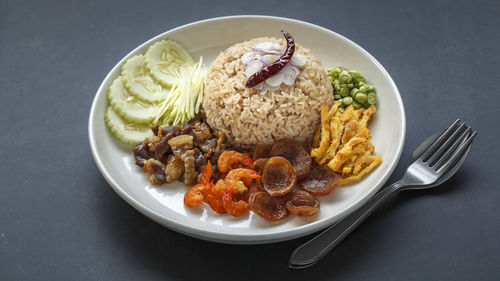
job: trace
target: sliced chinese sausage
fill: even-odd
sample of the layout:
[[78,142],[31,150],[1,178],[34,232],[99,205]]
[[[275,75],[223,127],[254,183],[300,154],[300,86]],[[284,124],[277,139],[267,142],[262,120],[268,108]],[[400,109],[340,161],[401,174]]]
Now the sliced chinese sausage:
[[254,161],[254,167],[255,171],[256,171],[260,174],[261,174],[266,162],[267,162],[268,158],[260,158]]
[[265,164],[262,173],[262,183],[264,188],[269,195],[274,196],[282,196],[292,191],[295,186],[297,180],[296,177],[295,172],[290,162],[286,159],[282,157],[271,157]]
[[274,197],[265,192],[256,192],[251,194],[249,201],[251,210],[260,216],[267,220],[272,221],[278,221],[283,219],[287,217],[289,213],[285,205],[285,201],[279,197]]
[[257,144],[254,150],[253,155],[253,159],[254,161],[261,158],[268,158],[270,153],[271,147],[266,145],[261,144]]
[[265,193],[265,190],[262,183],[261,178],[259,178],[255,180],[249,188],[248,191],[250,194],[256,192],[260,191],[264,191]]
[[307,192],[302,190],[298,190],[291,193],[286,196],[286,207],[290,212],[295,214],[299,216],[310,216],[315,214],[319,211],[320,207],[320,203],[314,196]]
[[340,176],[334,172],[327,166],[320,166],[316,164],[313,164],[310,173],[303,179],[298,182],[298,186],[304,190],[316,196],[321,195],[326,195],[336,188],[340,180]]
[[286,158],[292,165],[295,170],[296,175],[299,180],[306,177],[310,170],[311,169],[312,161],[309,155],[305,149],[301,146],[292,140],[286,139],[281,139],[274,144],[270,152],[270,156],[280,156]]

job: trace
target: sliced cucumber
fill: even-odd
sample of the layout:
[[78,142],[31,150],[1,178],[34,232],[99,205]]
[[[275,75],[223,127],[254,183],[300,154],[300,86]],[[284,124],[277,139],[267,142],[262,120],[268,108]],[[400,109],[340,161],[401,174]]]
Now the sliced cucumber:
[[158,103],[165,99],[169,92],[165,87],[157,83],[150,75],[145,65],[145,59],[144,55],[137,55],[127,60],[122,67],[122,75],[125,87],[135,96],[140,100],[151,103]]
[[143,141],[147,137],[153,136],[153,133],[149,126],[130,122],[123,118],[114,111],[112,107],[108,107],[105,114],[105,120],[108,127],[115,137],[121,141],[131,146],[133,146]]
[[149,125],[154,118],[156,113],[159,109],[159,104],[152,104],[144,102],[136,98],[136,96],[130,94],[128,90],[124,87],[124,83],[122,77],[118,76],[113,82],[108,91],[108,97],[110,104],[114,111],[118,114],[123,118],[131,122],[145,124]]
[[145,61],[146,65],[150,72],[151,76],[163,85],[171,87],[179,76],[185,66],[190,66],[195,64],[194,60],[184,47],[177,43],[171,40],[163,40],[152,45],[147,51]]

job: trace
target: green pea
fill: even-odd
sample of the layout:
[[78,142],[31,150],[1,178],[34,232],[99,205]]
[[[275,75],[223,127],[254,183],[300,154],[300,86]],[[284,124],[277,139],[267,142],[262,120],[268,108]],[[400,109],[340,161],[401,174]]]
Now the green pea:
[[336,91],[340,91],[340,89],[341,89],[339,80],[333,80],[333,86]]
[[370,92],[369,94],[368,92],[367,99],[368,104],[372,105],[376,104],[376,94],[372,92]]
[[340,95],[343,97],[345,97],[349,96],[349,89],[346,87],[342,87],[340,91]]
[[359,103],[362,104],[366,103],[367,99],[367,95],[361,92],[357,92],[355,95],[354,100]]
[[353,99],[350,97],[344,97],[342,100],[343,105],[347,106],[353,103]]
[[365,78],[363,77],[357,77],[353,79],[354,84],[355,83],[366,82]]
[[345,108],[341,106],[339,106],[338,111],[342,113],[345,111]]
[[352,105],[356,109],[363,107],[367,108],[371,105],[376,104],[377,100],[375,88],[373,85],[369,85],[364,77],[358,71],[352,70],[348,70],[344,67],[340,65],[329,68],[326,73],[330,80],[334,89],[333,93],[334,101],[340,103],[339,111],[343,112],[348,105]]
[[357,71],[353,71],[355,70],[351,71],[348,72],[350,76],[354,78],[358,77],[362,77],[360,73]]
[[368,89],[366,85],[361,85],[363,86],[359,87],[359,91],[365,93],[366,93]]
[[352,81],[352,77],[349,75],[347,71],[342,71],[339,75],[339,80],[344,83],[348,83]]
[[367,85],[367,92],[375,92],[375,87],[371,85]]

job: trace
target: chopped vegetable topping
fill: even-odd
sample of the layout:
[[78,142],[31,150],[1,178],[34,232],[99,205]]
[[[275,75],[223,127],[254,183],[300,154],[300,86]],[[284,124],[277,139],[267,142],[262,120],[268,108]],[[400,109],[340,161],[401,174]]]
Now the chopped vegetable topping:
[[106,123],[115,137],[126,144],[134,145],[152,134],[150,127],[165,124],[173,125],[186,124],[198,114],[203,96],[203,90],[206,70],[203,66],[202,58],[195,64],[189,53],[179,43],[169,40],[155,43],[148,50],[145,55],[140,54],[129,58],[122,67],[122,75],[115,79],[108,92],[108,99],[110,103],[106,115]]
[[159,120],[164,120],[164,123],[172,125],[186,124],[189,120],[193,119],[198,112],[203,98],[203,90],[206,70],[202,65],[202,57],[200,61],[194,65],[185,68],[178,79],[173,82],[173,86],[169,95],[164,101],[158,111],[154,120],[154,124],[158,124]]
[[347,106],[352,105],[354,109],[358,109],[362,107],[367,108],[371,105],[375,105],[377,100],[374,86],[368,84],[363,76],[358,71],[348,71],[344,66],[337,66],[334,68],[329,68],[327,71],[327,75],[331,80],[334,90],[334,101],[341,103],[339,110],[343,111]]
[[[281,47],[278,43],[272,42],[260,42],[252,46],[252,51],[246,52],[241,58],[241,62],[246,66],[245,73],[247,77],[250,77],[258,72],[267,66],[269,66],[278,60],[281,55],[285,53],[285,48]],[[307,61],[307,57],[295,52],[290,61],[283,69],[273,76],[264,81],[257,84],[254,88],[257,90],[275,90],[280,87],[281,84],[292,86],[300,72],[299,68],[305,65]]]
[[145,55],[145,62],[146,66],[149,70],[150,75],[158,82],[168,87],[173,86],[183,68],[194,65],[194,60],[185,48],[177,42],[170,40],[162,40],[150,46]]
[[[259,71],[253,74],[248,80],[245,86],[248,88],[251,88],[264,81],[265,81],[275,75],[283,69],[291,60],[295,50],[295,43],[293,37],[286,31],[283,30],[281,31],[285,38],[287,42],[287,47],[283,55],[282,55],[275,61],[269,65],[263,68]],[[276,84],[278,79],[275,80]],[[267,41],[263,43],[268,43]],[[277,84],[278,86],[281,82]]]

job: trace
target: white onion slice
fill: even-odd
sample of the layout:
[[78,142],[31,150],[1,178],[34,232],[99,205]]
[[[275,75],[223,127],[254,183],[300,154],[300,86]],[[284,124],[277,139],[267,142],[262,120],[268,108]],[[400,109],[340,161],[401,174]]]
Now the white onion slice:
[[[241,62],[246,65],[245,73],[248,78],[262,69],[264,67],[273,63],[284,53],[285,49],[277,43],[271,42],[260,42],[252,46],[252,51],[245,53],[241,58]],[[258,84],[254,88],[257,90],[262,90],[264,91],[269,90],[273,91],[279,89],[280,85],[283,83],[287,85],[292,86],[300,72],[298,68],[306,64],[307,60],[306,56],[299,54],[294,54],[289,64],[286,65],[280,72],[273,76]]]
[[259,90],[263,90],[264,88],[264,83],[262,82],[258,84],[254,87],[254,89]]
[[280,85],[276,86],[272,86],[272,87],[268,85],[267,84],[266,89],[269,91],[275,91],[279,89],[280,87]]
[[273,48],[273,42],[260,42],[258,43],[253,46],[254,48],[267,51],[268,50],[272,50]]
[[284,77],[282,73],[280,72],[271,77],[266,80],[265,79],[266,84],[272,87],[279,87],[280,85],[283,81]]
[[258,43],[253,46],[252,47],[253,50],[256,51],[264,53],[275,54],[279,54],[281,49],[279,50],[274,49],[274,43],[272,42],[262,42]]
[[252,47],[252,49],[263,52],[273,51],[273,43],[271,42],[260,42],[256,44]]
[[300,73],[300,71],[295,67],[288,64],[281,70],[281,72],[283,75],[283,83],[290,86],[294,84],[296,78]]
[[304,65],[307,61],[307,57],[303,55],[299,54],[294,54],[291,59],[290,64],[300,67]]
[[253,60],[249,62],[245,70],[245,73],[247,77],[249,77],[260,70],[264,67],[264,64],[261,62],[257,60]]
[[273,55],[265,55],[259,58],[261,59],[258,59],[266,65],[269,65],[278,59],[278,57]]
[[281,52],[284,52],[284,48],[282,47],[281,46],[281,45],[277,43],[273,43],[272,47],[273,49],[273,50]]
[[241,58],[241,62],[246,65],[251,61],[254,60],[258,59],[261,56],[258,53],[254,52],[246,52]]

